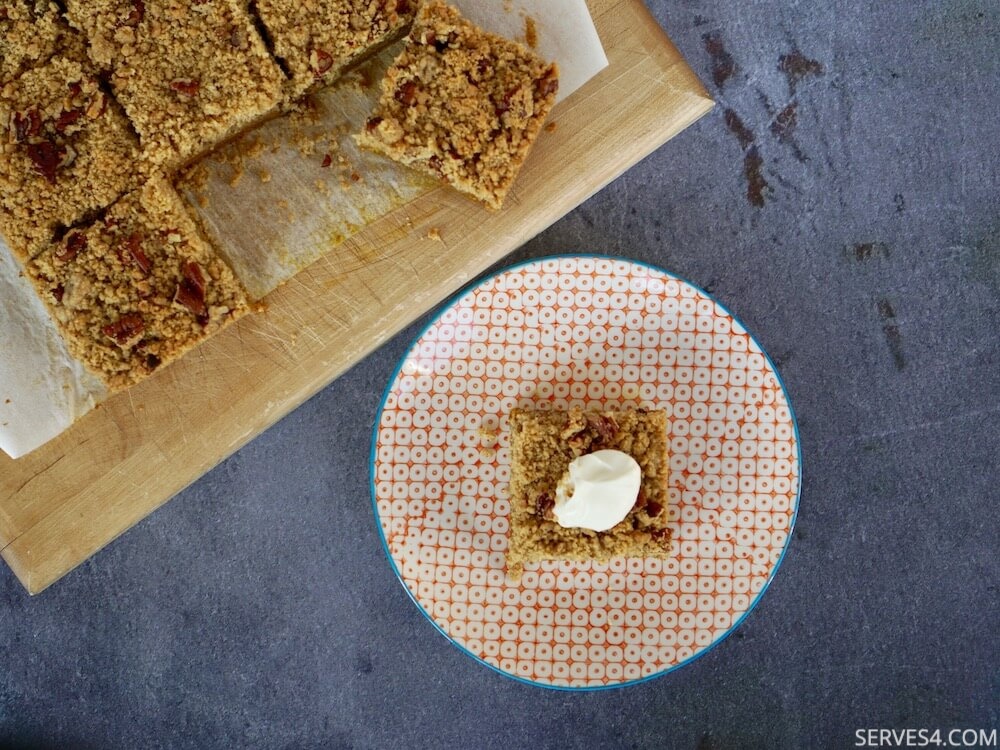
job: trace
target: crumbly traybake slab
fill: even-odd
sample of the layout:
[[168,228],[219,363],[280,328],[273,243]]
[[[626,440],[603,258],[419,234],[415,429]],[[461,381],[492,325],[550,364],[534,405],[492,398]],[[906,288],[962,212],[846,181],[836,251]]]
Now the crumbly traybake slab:
[[244,5],[238,0],[213,0],[204,3],[185,0],[66,0],[68,21],[87,35],[90,58],[110,75],[111,86],[140,136],[145,157],[158,167],[173,169],[246,128],[273,111],[281,99],[285,77],[268,52]]
[[[511,442],[510,517],[511,535],[507,556],[508,574],[515,579],[519,578],[524,563],[554,559],[603,561],[619,556],[664,557],[669,554],[671,537],[669,528],[668,487],[667,417],[665,411],[635,410],[626,411],[540,410],[514,409],[510,417]],[[639,496],[635,506],[622,522],[605,532],[563,528],[552,517],[557,485],[576,457],[602,449],[613,449],[628,453],[639,464],[642,474]]]
[[500,208],[554,104],[558,87],[557,65],[543,60],[523,45],[483,31],[463,18],[456,9],[438,0],[429,0],[420,7],[405,47],[384,78],[379,104],[357,140],[361,145],[446,182],[495,209]]
[[80,222],[140,183],[135,167],[139,159],[138,144],[122,112],[102,89],[95,73],[87,62],[60,56],[0,87],[0,224],[0,228],[15,254],[23,260],[37,254],[59,231]]
[[51,245],[27,265],[27,274],[51,311],[72,352],[113,391],[131,385],[164,366],[248,310],[243,290],[227,265],[202,238],[173,188],[162,177],[156,177],[112,206],[103,218],[83,228],[70,230],[62,240]]
[[403,35],[411,22],[418,0],[282,0],[255,0],[252,6],[263,24],[276,57],[281,60],[290,77],[289,93],[294,99],[312,89],[331,84],[347,67]]

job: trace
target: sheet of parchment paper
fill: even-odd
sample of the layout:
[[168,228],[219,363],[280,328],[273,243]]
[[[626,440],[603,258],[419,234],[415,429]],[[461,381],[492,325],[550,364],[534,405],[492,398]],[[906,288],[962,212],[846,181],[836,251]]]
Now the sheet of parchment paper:
[[0,449],[15,459],[59,434],[106,396],[103,385],[70,356],[45,307],[25,278],[7,245],[0,239]]
[[[435,182],[382,157],[358,149],[351,135],[359,130],[378,99],[380,79],[401,48],[401,41],[355,72],[341,84],[314,96],[314,110],[271,121],[201,163],[184,191],[205,229],[225,255],[253,298],[261,298],[333,248],[379,218],[437,186]],[[533,46],[540,56],[558,62],[560,69],[560,99],[569,95],[609,64],[584,0],[455,0],[461,11],[483,28]]]
[[[436,186],[432,181],[378,156],[359,151],[352,137],[374,106],[381,74],[399,51],[398,43],[330,89],[316,95],[314,109],[275,119],[204,160],[180,186],[204,229],[215,241],[253,297],[259,299],[366,226]],[[103,386],[69,355],[44,307],[24,278],[8,247],[0,239],[0,449],[15,459],[50,441],[108,396]],[[568,97],[608,63],[584,0],[452,0],[470,19],[488,30],[525,43],[533,35],[536,52],[560,65],[560,100]]]

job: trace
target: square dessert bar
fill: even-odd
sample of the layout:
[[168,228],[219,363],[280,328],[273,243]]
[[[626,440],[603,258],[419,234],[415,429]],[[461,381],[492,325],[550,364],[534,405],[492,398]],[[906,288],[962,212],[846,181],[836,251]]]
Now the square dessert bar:
[[88,218],[140,183],[135,175],[139,146],[122,112],[102,89],[89,63],[59,56],[0,87],[0,230],[16,255],[24,260],[36,254],[62,230]]
[[[625,411],[549,411],[514,409],[511,415],[510,542],[507,556],[508,574],[515,580],[519,578],[524,563],[545,560],[608,560],[614,557],[666,557],[670,550],[671,533],[669,528],[668,491],[667,419],[664,411],[635,410]],[[604,532],[562,527],[554,520],[553,513],[557,487],[574,459],[582,455],[605,449],[617,450],[632,456],[642,469],[638,500],[623,521]]]
[[313,0],[309,3],[298,0],[256,0],[253,7],[264,26],[271,41],[274,53],[283,63],[291,78],[290,95],[296,97],[311,89],[330,84],[350,65],[401,37],[409,27],[417,0]]
[[357,140],[361,145],[442,180],[495,209],[499,209],[555,101],[558,85],[557,65],[545,61],[520,44],[483,31],[464,19],[457,10],[437,0],[422,4],[404,48],[385,76],[378,105]]
[[70,230],[60,242],[52,244],[26,266],[27,274],[51,311],[71,353],[114,390],[132,385],[177,357],[248,310],[243,290],[227,265],[202,238],[172,187],[161,178],[154,178],[112,206],[103,218],[84,228]]
[[90,57],[103,69],[109,69],[112,88],[138,132],[146,156],[154,165],[174,169],[251,125],[273,110],[280,99],[285,76],[270,56],[241,0],[211,0],[203,3],[186,0],[66,0],[68,20],[88,37]]

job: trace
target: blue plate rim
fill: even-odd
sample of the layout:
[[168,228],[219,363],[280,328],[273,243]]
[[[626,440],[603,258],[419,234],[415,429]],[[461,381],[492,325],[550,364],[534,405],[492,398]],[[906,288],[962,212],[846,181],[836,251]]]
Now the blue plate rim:
[[[369,485],[373,514],[383,551],[396,577],[411,600],[431,625],[457,649],[478,663],[507,678],[533,687],[566,692],[592,692],[624,688],[642,684],[669,674],[695,661],[714,649],[736,631],[756,607],[772,583],[787,554],[797,520],[803,484],[803,460],[799,426],[788,388],[777,366],[753,332],[725,305],[708,292],[681,276],[646,261],[597,253],[563,253],[526,259],[497,270],[490,275],[482,275],[471,281],[439,305],[433,316],[414,337],[394,368],[383,391],[373,424],[369,457]],[[526,266],[568,259],[591,259],[630,263],[667,276],[687,285],[714,302],[740,326],[759,348],[775,375],[787,403],[793,425],[798,471],[798,484],[786,540],[778,559],[761,589],[748,606],[745,612],[720,636],[707,646],[684,660],[656,673],[632,680],[604,685],[588,686],[572,686],[556,685],[530,680],[500,669],[467,649],[440,626],[420,603],[406,584],[388,546],[379,518],[376,493],[375,470],[376,448],[381,419],[387,398],[403,366],[424,334],[452,307],[462,298],[483,284]]]

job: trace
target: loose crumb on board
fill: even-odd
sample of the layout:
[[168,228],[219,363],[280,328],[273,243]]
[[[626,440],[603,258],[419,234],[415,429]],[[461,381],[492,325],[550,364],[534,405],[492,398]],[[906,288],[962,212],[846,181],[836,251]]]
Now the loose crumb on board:
[[545,127],[546,132],[551,133],[555,132],[557,130],[558,126],[556,121],[550,121]]
[[425,235],[425,239],[440,242],[444,242],[439,228],[437,227],[430,227]]

